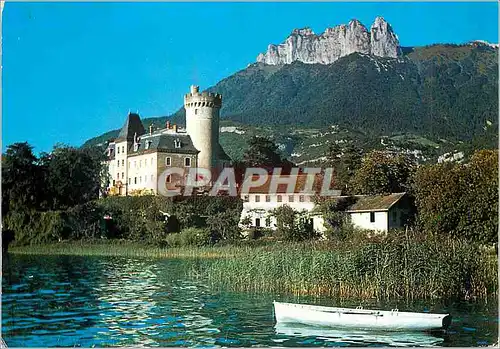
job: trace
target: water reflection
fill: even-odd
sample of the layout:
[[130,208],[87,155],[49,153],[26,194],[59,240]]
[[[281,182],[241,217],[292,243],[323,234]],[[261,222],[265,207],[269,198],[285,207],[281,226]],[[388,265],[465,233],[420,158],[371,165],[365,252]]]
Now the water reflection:
[[254,294],[217,291],[206,286],[202,280],[192,280],[186,276],[194,261],[87,257],[21,256],[13,255],[10,273],[4,274],[2,288],[2,334],[8,345],[13,347],[132,346],[206,346],[210,347],[291,346],[474,346],[494,343],[496,339],[498,322],[496,304],[411,304],[404,307],[399,304],[372,304],[378,308],[396,307],[408,310],[423,310],[425,306],[431,311],[449,311],[455,317],[447,337],[422,334],[353,332],[297,326],[275,326],[272,301],[298,302],[331,306],[357,306],[357,302],[336,302],[331,299],[298,298],[273,294]]
[[439,337],[435,334],[420,332],[409,333],[401,332],[382,332],[351,329],[337,329],[325,327],[315,327],[296,324],[282,324],[280,323],[275,325],[275,330],[278,335],[284,335],[290,337],[302,337],[302,339],[295,342],[294,344],[315,340],[319,342],[330,342],[335,345],[342,345],[365,346],[372,345],[393,346],[416,347],[431,347],[443,345],[444,339]]

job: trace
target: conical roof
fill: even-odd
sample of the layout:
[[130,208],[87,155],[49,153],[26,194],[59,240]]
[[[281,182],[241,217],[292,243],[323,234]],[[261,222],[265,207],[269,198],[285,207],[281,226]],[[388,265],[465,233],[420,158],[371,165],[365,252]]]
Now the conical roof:
[[145,134],[145,129],[142,123],[139,115],[135,113],[129,113],[125,122],[115,142],[118,141],[129,140],[133,140],[136,133],[138,137]]

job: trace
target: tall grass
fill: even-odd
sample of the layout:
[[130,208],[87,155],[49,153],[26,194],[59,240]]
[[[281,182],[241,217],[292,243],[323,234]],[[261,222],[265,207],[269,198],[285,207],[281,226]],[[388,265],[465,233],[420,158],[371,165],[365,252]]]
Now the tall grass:
[[399,239],[389,239],[374,242],[338,243],[333,246],[326,244],[298,244],[252,249],[236,258],[217,259],[201,265],[195,273],[207,279],[213,286],[228,289],[258,292],[286,293],[316,295],[325,295],[337,298],[378,299],[404,299],[459,298],[463,299],[484,298],[497,292],[497,259],[481,253],[478,247],[465,242],[448,239],[421,240],[417,238]]
[[375,299],[383,300],[392,299],[483,299],[496,293],[498,289],[498,260],[496,255],[468,242],[458,240],[413,234],[406,236],[402,234],[376,239],[352,239],[347,241],[290,243],[250,241],[231,245],[208,247],[161,248],[124,242],[77,242],[19,247],[12,248],[13,253],[97,256],[118,256],[160,258],[194,258],[199,260],[189,272],[190,276],[206,280],[212,287],[240,291],[286,293],[300,295],[304,294],[340,298]]

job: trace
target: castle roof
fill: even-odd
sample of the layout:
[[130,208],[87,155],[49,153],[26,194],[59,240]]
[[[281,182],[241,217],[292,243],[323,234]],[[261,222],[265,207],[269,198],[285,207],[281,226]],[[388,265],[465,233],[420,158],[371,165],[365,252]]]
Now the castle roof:
[[125,122],[119,133],[118,138],[117,136],[116,142],[127,140],[127,141],[131,141],[134,139],[134,135],[140,136],[144,134],[145,130],[139,115],[135,113],[129,113]]
[[139,140],[136,147],[132,143],[128,150],[128,156],[143,155],[141,154],[156,152],[188,154],[198,154],[199,150],[194,147],[191,137],[187,134],[177,133],[155,133],[151,135],[142,136]]

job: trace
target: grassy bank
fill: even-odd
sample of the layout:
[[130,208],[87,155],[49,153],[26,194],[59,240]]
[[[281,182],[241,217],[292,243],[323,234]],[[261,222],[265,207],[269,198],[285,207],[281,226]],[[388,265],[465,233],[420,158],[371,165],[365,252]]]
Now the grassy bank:
[[9,252],[15,254],[46,255],[46,254],[55,255],[96,256],[111,256],[134,257],[157,258],[226,258],[233,256],[241,250],[230,247],[223,248],[201,247],[188,247],[166,248],[151,246],[130,242],[105,241],[89,242],[72,241],[74,242],[69,242],[24,246],[17,246],[9,248]]
[[383,238],[377,241],[365,240],[338,242],[281,243],[277,242],[259,244],[255,246],[247,244],[207,247],[159,248],[128,243],[69,243],[13,248],[12,253],[142,257],[161,258],[197,258],[201,261],[190,272],[190,276],[202,278],[214,287],[240,291],[325,295],[337,298],[380,299],[483,299],[498,292],[497,257],[476,245],[451,239],[412,237],[402,237]]

